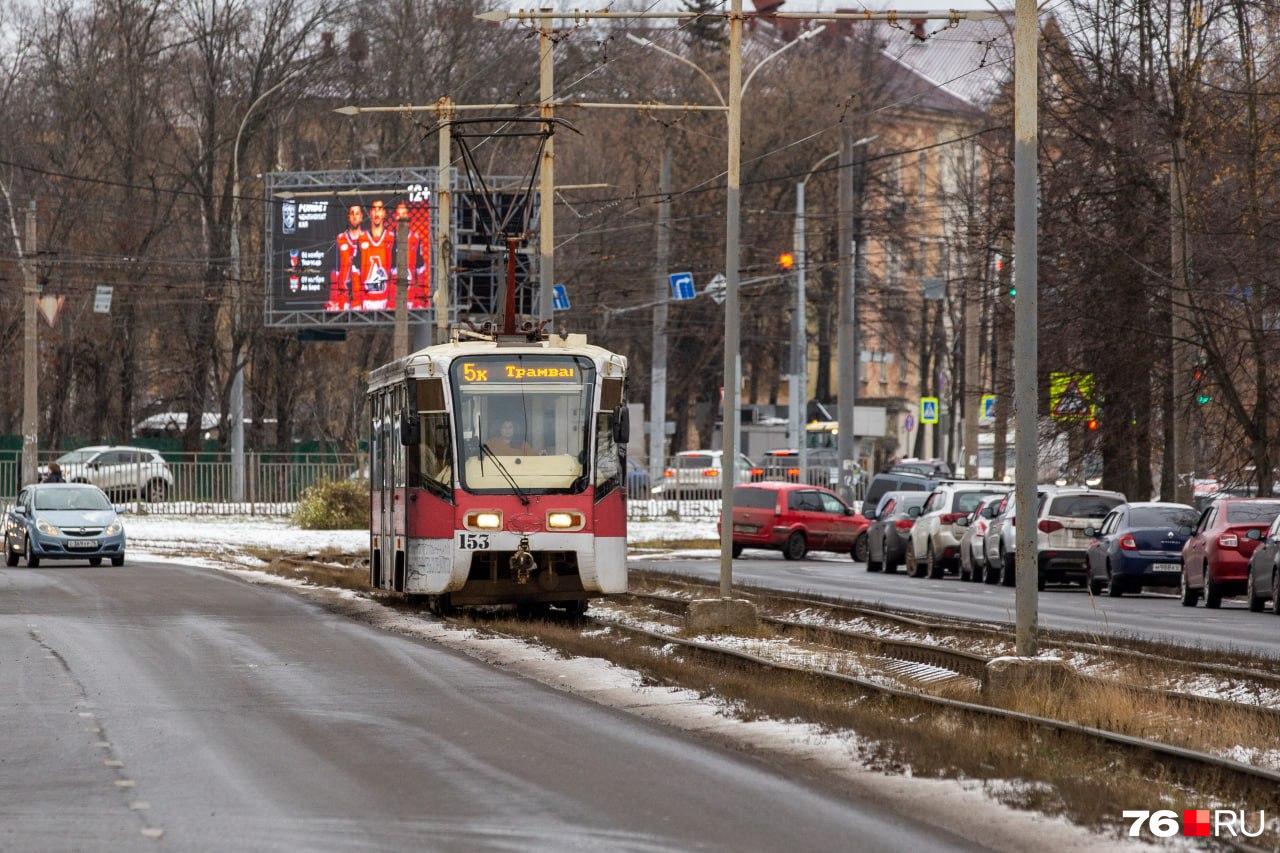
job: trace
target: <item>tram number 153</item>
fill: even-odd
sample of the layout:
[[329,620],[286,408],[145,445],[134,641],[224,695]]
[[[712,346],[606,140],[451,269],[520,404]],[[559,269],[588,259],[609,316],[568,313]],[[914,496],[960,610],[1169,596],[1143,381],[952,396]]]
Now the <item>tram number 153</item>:
[[458,535],[458,545],[461,550],[481,550],[490,548],[490,539],[489,534],[481,534],[466,532],[460,532]]

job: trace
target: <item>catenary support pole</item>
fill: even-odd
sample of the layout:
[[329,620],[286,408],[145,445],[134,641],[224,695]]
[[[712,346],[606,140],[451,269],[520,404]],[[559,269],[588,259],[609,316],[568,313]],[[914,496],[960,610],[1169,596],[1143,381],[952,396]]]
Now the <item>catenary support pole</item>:
[[650,488],[661,485],[665,464],[665,427],[668,341],[667,335],[671,197],[672,167],[670,146],[664,143],[660,167],[653,294],[654,305],[653,310],[649,450],[649,464]]
[[539,29],[539,47],[540,117],[548,120],[544,127],[547,137],[541,154],[539,199],[540,211],[539,257],[540,287],[538,315],[541,320],[553,319],[554,249],[554,150],[555,146],[554,127],[550,120],[554,115],[554,41],[551,21],[544,21]]
[[409,327],[408,296],[410,284],[409,255],[408,247],[409,237],[409,222],[407,213],[397,217],[395,245],[397,276],[394,294],[395,298],[393,341],[393,359],[404,359],[409,353]]
[[795,265],[795,301],[792,321],[791,372],[788,391],[791,436],[797,451],[797,464],[800,482],[808,482],[806,416],[808,394],[807,385],[806,268],[805,179],[796,183],[796,210],[793,237],[793,250]]
[[38,394],[38,335],[37,302],[39,293],[35,260],[37,253],[37,227],[36,202],[31,200],[26,214],[24,245],[22,249],[24,284],[24,319],[23,432],[21,487],[36,482],[38,469],[37,459],[39,423]]
[[732,0],[729,18],[729,62],[727,179],[726,192],[726,258],[725,262],[726,292],[724,329],[725,341],[722,420],[722,488],[720,594],[726,598],[730,596],[732,583],[733,488],[737,471],[737,414],[739,407],[740,314],[739,295],[740,183],[742,67],[741,44],[743,20],[741,0]]
[[837,377],[838,396],[837,405],[837,452],[840,468],[838,485],[840,496],[847,502],[854,500],[853,466],[856,462],[856,439],[854,429],[854,417],[857,388],[858,354],[855,349],[856,345],[854,306],[854,165],[854,129],[851,122],[845,122],[841,128],[838,186],[838,238]]
[[962,461],[965,477],[971,479],[978,478],[978,440],[981,397],[980,346],[980,314],[987,259],[985,248],[979,248],[979,234],[974,222],[974,213],[970,210],[970,223],[968,245],[972,256],[968,259],[964,298],[964,324],[963,453]]
[[1037,72],[1038,30],[1036,0],[1017,0],[1015,10],[1015,82],[1014,269],[1016,293],[1014,350],[1016,465],[1015,471],[1016,551],[1016,649],[1019,656],[1030,657],[1037,653],[1038,564],[1036,515],[1037,503],[1037,373],[1038,369],[1037,216]]
[[454,116],[451,99],[444,97],[438,102],[437,116],[440,123],[438,134],[437,209],[436,220],[434,224],[432,297],[436,323],[435,344],[448,343],[450,282],[451,274],[450,239],[452,218],[451,203],[452,196],[451,149],[451,121]]

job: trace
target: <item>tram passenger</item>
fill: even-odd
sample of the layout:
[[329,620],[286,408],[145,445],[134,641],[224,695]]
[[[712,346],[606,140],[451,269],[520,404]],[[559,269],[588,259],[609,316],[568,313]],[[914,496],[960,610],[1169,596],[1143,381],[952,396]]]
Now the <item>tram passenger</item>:
[[502,420],[498,436],[487,442],[490,449],[497,456],[515,456],[532,454],[532,448],[523,438],[519,441],[515,441],[516,429],[514,421],[509,418]]

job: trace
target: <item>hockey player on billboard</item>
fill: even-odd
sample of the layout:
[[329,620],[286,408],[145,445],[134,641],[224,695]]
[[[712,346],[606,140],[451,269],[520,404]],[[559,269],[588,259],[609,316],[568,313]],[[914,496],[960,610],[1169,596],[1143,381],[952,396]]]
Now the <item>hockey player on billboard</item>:
[[394,291],[390,277],[393,266],[394,231],[387,227],[385,206],[383,200],[377,199],[369,205],[370,226],[360,243],[361,255],[361,283],[363,299],[359,306],[353,301],[352,309],[365,310],[384,310],[394,308]]
[[[410,206],[407,202],[402,201],[397,204],[395,214],[397,223],[402,217],[408,217],[410,224],[408,250],[409,273],[408,308],[412,310],[427,309],[430,305],[430,250],[429,209],[427,204],[414,205],[419,209],[411,211]],[[395,256],[398,261],[399,255],[396,251]]]
[[363,300],[361,281],[361,244],[365,241],[366,233],[363,228],[364,212],[360,204],[350,204],[347,210],[348,227],[336,237],[337,259],[337,269],[330,273],[330,295],[326,311],[340,311],[354,308],[358,310]]

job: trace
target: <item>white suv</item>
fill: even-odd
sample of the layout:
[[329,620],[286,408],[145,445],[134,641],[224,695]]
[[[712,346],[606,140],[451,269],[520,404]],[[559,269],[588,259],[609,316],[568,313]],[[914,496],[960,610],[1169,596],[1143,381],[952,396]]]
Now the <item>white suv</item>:
[[[665,470],[662,488],[664,496],[689,499],[711,499],[720,497],[723,451],[719,450],[680,451],[674,458],[674,466]],[[739,453],[735,482],[739,484],[751,482],[754,477],[751,459]]]
[[[90,446],[64,454],[56,459],[65,482],[91,483],[110,495],[137,496],[150,502],[163,502],[172,490],[174,479],[168,465],[157,451],[146,448],[123,446]],[[42,479],[47,472],[47,465],[38,469]]]
[[979,481],[945,481],[934,488],[913,527],[907,545],[906,561],[907,573],[914,577],[942,578],[947,570],[959,572],[959,541],[965,531],[954,523],[967,517],[985,497],[1007,493],[1009,487],[1003,484]]
[[[1074,581],[1083,586],[1089,583],[1087,548],[1092,540],[1083,533],[1086,528],[1097,528],[1112,509],[1126,502],[1125,496],[1119,492],[1097,490],[1085,487],[1039,486],[1037,492],[1037,585],[1042,590],[1050,579],[1057,582]],[[987,536],[986,555],[990,566],[999,568],[1001,584],[1014,587],[1017,578],[1016,549],[1015,500],[1010,493],[1004,513],[992,524]]]

